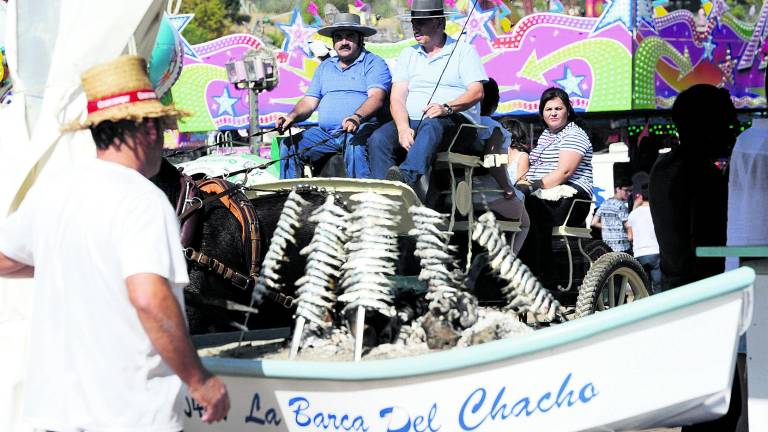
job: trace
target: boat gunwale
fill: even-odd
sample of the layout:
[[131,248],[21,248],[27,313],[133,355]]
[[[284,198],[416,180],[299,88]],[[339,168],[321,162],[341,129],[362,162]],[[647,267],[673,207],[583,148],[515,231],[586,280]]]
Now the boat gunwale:
[[702,280],[633,302],[620,308],[607,310],[582,318],[539,330],[529,334],[514,338],[498,340],[468,347],[427,353],[416,356],[358,362],[336,361],[305,361],[221,358],[207,357],[202,360],[208,369],[220,375],[258,378],[336,381],[388,380],[430,375],[481,366],[547,350],[563,345],[571,345],[602,334],[643,321],[745,290],[754,284],[755,271],[747,266]]

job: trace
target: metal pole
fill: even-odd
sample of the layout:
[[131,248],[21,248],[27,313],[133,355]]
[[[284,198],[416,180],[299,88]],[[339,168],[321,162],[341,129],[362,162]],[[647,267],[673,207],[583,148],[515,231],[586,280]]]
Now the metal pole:
[[258,154],[259,152],[261,138],[257,134],[259,131],[258,92],[255,87],[255,83],[250,83],[249,96],[250,128],[249,131],[250,138],[249,142],[250,146],[250,152],[253,154]]

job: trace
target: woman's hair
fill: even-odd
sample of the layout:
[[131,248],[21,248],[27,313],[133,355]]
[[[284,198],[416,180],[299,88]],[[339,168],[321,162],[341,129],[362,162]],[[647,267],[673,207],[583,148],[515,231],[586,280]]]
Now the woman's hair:
[[568,123],[572,122],[576,120],[576,114],[571,104],[567,93],[561,89],[556,87],[552,87],[547,89],[542,93],[539,104],[539,115],[543,120],[543,113],[546,103],[553,99],[558,98],[562,101],[566,108],[568,117],[567,119]]
[[514,119],[508,118],[502,120],[501,123],[504,128],[510,132],[511,136],[511,142],[510,147],[526,153],[530,153],[530,147],[525,126],[522,122]]
[[500,99],[500,93],[498,84],[494,79],[489,77],[488,81],[483,84],[484,96],[481,102],[480,111],[480,116],[488,116],[492,115],[499,103]]

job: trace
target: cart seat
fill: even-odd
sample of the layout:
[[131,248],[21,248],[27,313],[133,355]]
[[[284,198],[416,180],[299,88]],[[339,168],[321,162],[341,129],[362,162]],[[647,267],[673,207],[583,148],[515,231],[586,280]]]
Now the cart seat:
[[595,203],[593,200],[579,199],[574,199],[570,207],[566,218],[566,222],[562,225],[553,227],[552,235],[556,236],[571,237],[583,239],[592,239],[590,228],[570,226],[567,223],[576,204],[581,203],[591,205]]

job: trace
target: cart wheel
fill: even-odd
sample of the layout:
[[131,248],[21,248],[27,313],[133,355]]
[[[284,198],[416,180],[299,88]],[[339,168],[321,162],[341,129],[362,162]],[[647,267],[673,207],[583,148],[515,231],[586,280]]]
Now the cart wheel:
[[611,252],[603,255],[595,261],[587,273],[579,290],[576,306],[576,318],[582,317],[603,310],[619,306],[641,298],[649,296],[647,275],[638,261],[628,254],[621,252]]

